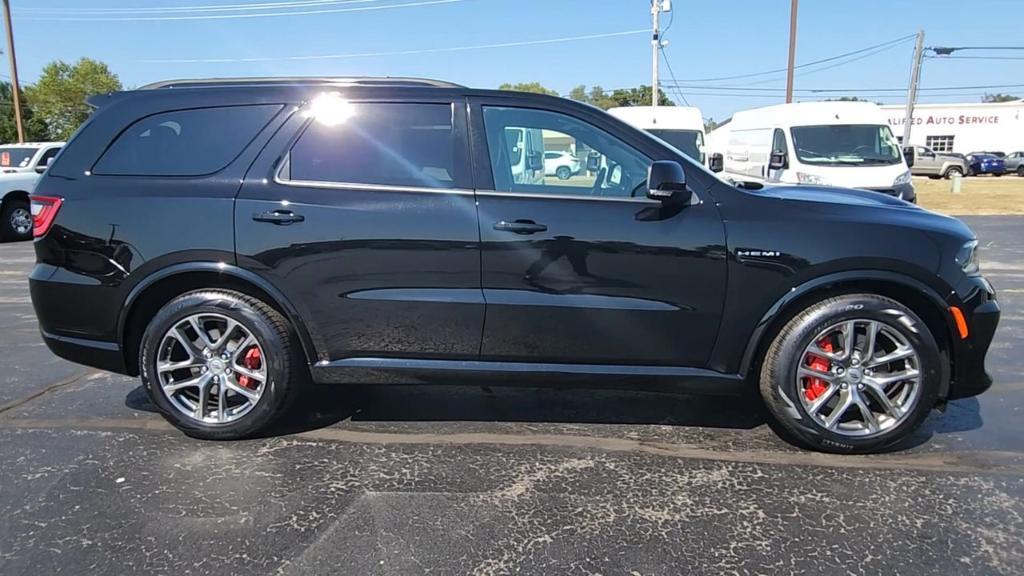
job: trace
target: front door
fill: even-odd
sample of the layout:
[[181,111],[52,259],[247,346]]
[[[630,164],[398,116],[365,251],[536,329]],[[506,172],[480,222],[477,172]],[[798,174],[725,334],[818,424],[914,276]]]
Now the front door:
[[347,101],[328,93],[294,116],[271,141],[248,175],[236,203],[236,248],[240,265],[259,274],[283,292],[303,316],[321,362],[370,357],[476,358],[479,348],[484,309],[481,290],[477,219],[468,161],[464,103],[445,99],[410,102]]
[[[703,190],[703,201],[669,215],[661,215],[660,203],[646,198],[646,175],[653,156],[671,154],[668,148],[640,136],[656,152],[646,153],[627,141],[614,133],[629,129],[615,125],[603,127],[602,114],[573,106],[563,113],[517,106],[515,98],[479,99],[472,104],[474,159],[479,177],[477,193],[481,241],[482,285],[487,308],[481,353],[482,360],[558,363],[704,366],[717,334],[725,289],[724,228],[716,209]],[[522,162],[521,152],[503,136],[510,131],[530,131],[543,137],[543,152],[567,153],[580,159],[581,171],[564,180],[552,175],[537,182],[522,176],[516,165]],[[680,157],[689,170],[700,170]]]

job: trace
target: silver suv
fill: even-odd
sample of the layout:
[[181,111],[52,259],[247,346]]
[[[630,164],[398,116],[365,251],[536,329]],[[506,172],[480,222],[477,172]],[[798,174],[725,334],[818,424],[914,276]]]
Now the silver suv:
[[968,165],[965,159],[956,156],[938,153],[925,146],[915,146],[915,161],[911,169],[912,175],[923,175],[932,178],[951,178],[956,175],[963,176],[968,173]]

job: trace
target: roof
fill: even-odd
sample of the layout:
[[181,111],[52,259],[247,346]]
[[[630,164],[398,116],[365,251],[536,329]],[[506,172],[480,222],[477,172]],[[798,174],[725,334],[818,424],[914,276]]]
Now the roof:
[[370,86],[464,88],[457,84],[437,80],[417,78],[397,77],[238,77],[230,78],[180,79],[156,82],[140,87],[139,90],[216,87],[247,86],[307,86],[311,85],[344,86]]
[[614,107],[607,110],[608,113],[636,127],[647,130],[660,128],[665,129],[679,129],[704,130],[703,118],[699,108],[684,106],[660,106],[656,108],[649,106],[628,106],[626,107]]
[[[977,108],[986,109],[1017,108],[1024,107],[1024,99],[1005,102],[979,102],[957,103],[915,103],[914,109],[938,109],[961,108]],[[895,109],[904,110],[906,106],[905,104],[887,104],[879,107],[886,110],[891,110]]]
[[740,111],[734,113],[730,128],[737,131],[753,124],[763,127],[795,125],[799,126],[845,124],[888,124],[878,105],[869,102],[833,101],[818,101],[783,104]]
[[9,147],[38,147],[58,145],[61,146],[65,144],[65,142],[55,142],[14,142],[10,143],[0,144],[0,146]]

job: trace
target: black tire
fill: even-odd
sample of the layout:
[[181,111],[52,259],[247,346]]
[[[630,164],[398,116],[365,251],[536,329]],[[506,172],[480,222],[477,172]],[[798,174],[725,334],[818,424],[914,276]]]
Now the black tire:
[[947,169],[943,175],[943,178],[950,179],[957,175],[962,177],[964,174],[962,169],[956,166],[947,168]]
[[[289,322],[278,312],[262,301],[238,292],[225,290],[200,290],[178,296],[162,307],[147,326],[140,344],[140,371],[142,383],[150,398],[169,422],[187,435],[197,438],[216,440],[232,440],[262,435],[269,431],[292,407],[309,380],[309,375],[302,349]],[[262,347],[267,368],[267,381],[261,396],[252,409],[238,420],[221,424],[205,423],[182,414],[170,402],[155,378],[157,348],[164,334],[175,324],[187,316],[202,312],[215,313],[237,321],[254,336]]]
[[7,199],[3,201],[2,211],[0,209],[0,239],[12,241],[28,240],[33,237],[32,225],[30,223],[26,231],[20,232],[15,224],[15,220],[27,216],[31,223],[31,214],[29,202],[19,199]]
[[[941,354],[931,333],[924,322],[908,308],[893,300],[874,294],[848,294],[825,299],[809,306],[786,324],[773,340],[765,356],[760,375],[760,390],[773,422],[773,428],[785,439],[799,446],[830,453],[869,453],[883,450],[899,442],[919,426],[936,404],[943,374]],[[809,415],[799,397],[797,370],[805,349],[816,335],[834,323],[857,318],[881,322],[899,332],[915,349],[920,360],[921,386],[916,402],[902,420],[890,428],[864,436],[854,437],[829,430]]]
[[1022,177],[1024,177],[1024,163],[1023,163],[1017,168],[1016,172],[1017,176]]
[[997,172],[993,173],[993,176],[998,177],[1000,177],[1004,175],[1004,173],[1002,172]]
[[967,172],[967,176],[976,176],[977,174],[974,169],[969,167]]
[[570,168],[566,166],[561,166],[556,169],[556,175],[559,180],[567,180],[571,177],[572,173]]

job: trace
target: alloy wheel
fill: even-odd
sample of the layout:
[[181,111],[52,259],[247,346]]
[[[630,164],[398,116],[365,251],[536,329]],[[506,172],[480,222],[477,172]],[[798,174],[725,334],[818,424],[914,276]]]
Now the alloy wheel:
[[918,352],[898,330],[882,322],[868,319],[852,319],[833,324],[818,333],[803,352],[797,372],[797,391],[804,409],[819,424],[831,432],[847,436],[864,436],[876,434],[896,427],[912,413],[921,391],[921,368]]
[[33,220],[30,212],[27,208],[17,207],[10,213],[10,221],[11,229],[15,231],[18,235],[26,235],[31,234],[33,226]]
[[239,322],[222,314],[201,313],[188,316],[175,322],[162,338],[156,356],[156,371],[161,391],[177,411],[198,422],[219,424],[237,421],[251,411],[262,397],[268,378],[267,359],[260,344],[253,334]]

